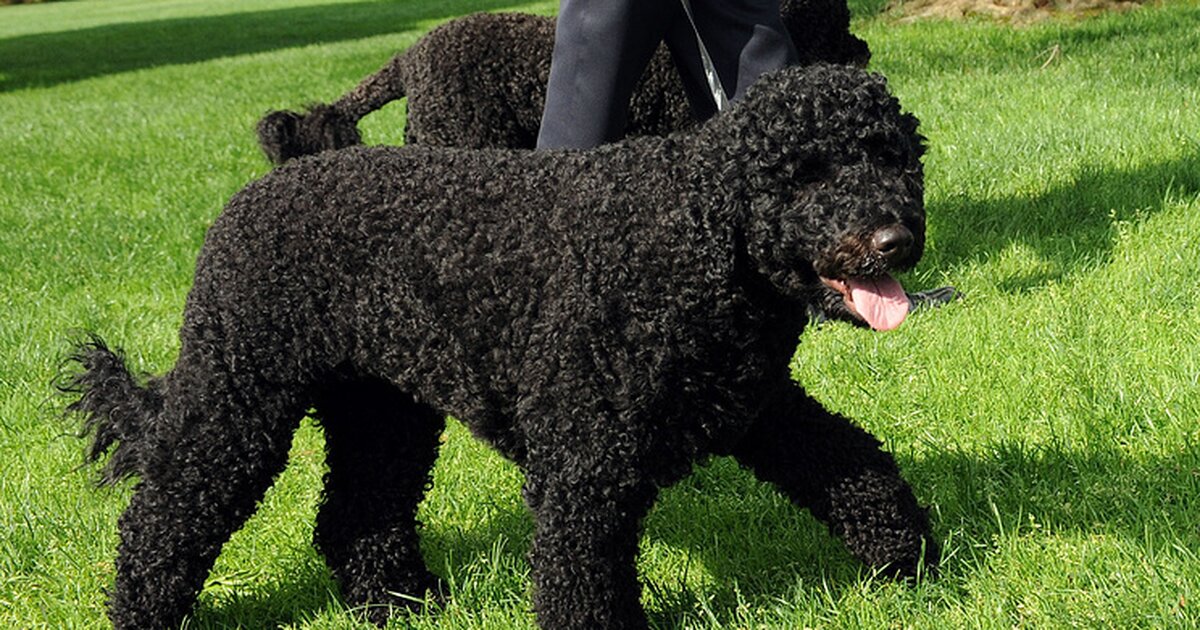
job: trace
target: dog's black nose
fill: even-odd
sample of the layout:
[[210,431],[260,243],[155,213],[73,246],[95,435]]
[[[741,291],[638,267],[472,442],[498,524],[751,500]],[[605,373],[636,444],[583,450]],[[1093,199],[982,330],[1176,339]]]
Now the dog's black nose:
[[875,232],[872,237],[871,244],[875,251],[882,256],[890,263],[898,263],[907,258],[914,242],[914,237],[911,231],[902,225],[897,224],[881,228]]

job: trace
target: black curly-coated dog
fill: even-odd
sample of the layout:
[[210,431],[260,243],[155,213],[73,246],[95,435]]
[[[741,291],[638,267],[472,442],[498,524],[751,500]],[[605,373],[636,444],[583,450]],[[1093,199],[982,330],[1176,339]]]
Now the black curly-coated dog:
[[[288,111],[271,112],[258,123],[259,144],[272,163],[279,164],[298,156],[362,143],[357,124],[366,115],[407,95],[406,143],[469,148],[534,148],[541,120],[556,28],[552,18],[516,13],[478,13],[441,24],[334,103],[312,106],[306,114]],[[797,48],[800,65],[824,62],[866,65],[870,56],[867,44],[849,32],[850,13],[845,0],[782,0],[780,14]],[[676,68],[665,46],[659,46],[631,100],[626,136],[664,135],[696,123]]]
[[115,445],[106,479],[136,475],[140,480],[124,515],[109,613],[116,628],[175,628],[191,607],[223,543],[242,525],[284,465],[293,431],[312,407],[326,433],[329,469],[314,537],[349,603],[371,607],[375,622],[435,585],[418,548],[415,512],[429,482],[444,415],[451,413],[525,472],[524,497],[537,522],[531,556],[536,616],[542,628],[645,628],[635,564],[640,522],[659,492],[711,455],[729,455],[820,518],[867,564],[909,576],[938,557],[925,512],[876,438],[812,400],[788,375],[808,304],[832,286],[844,293],[843,304],[882,329],[903,319],[902,289],[888,272],[914,266],[924,247],[922,144],[915,118],[902,112],[881,78],[850,67],[820,65],[768,74],[736,106],[689,133],[627,141],[588,151],[486,151],[422,147],[345,149],[293,161],[236,194],[208,232],[185,309],[178,363],[166,374],[139,385],[120,357],[97,340],[80,348],[71,409],[86,415],[95,459]]

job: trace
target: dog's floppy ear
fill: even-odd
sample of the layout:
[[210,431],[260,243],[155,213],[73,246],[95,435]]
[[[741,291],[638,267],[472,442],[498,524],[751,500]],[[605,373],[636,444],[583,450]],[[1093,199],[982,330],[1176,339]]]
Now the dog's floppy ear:
[[763,75],[732,108],[711,120],[702,132],[701,143],[710,148],[719,168],[735,179],[729,183],[750,196],[765,193],[779,193],[780,187],[793,184],[820,165],[824,155],[834,148],[826,139],[830,131],[824,128],[830,107],[828,95],[823,94],[822,70],[830,66],[819,64],[811,67],[791,67]]

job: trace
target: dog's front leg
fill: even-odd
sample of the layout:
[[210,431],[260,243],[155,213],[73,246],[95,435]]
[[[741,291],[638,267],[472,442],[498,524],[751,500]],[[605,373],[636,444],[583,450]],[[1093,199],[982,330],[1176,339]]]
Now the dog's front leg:
[[635,565],[641,521],[650,508],[658,491],[629,449],[636,443],[603,430],[618,424],[613,418],[584,419],[577,416],[571,424],[576,430],[591,431],[583,436],[571,428],[542,439],[536,448],[531,448],[526,468],[525,498],[535,517],[536,529],[530,557],[534,587],[534,605],[540,627],[547,630],[646,628],[647,624],[640,602],[640,588]]
[[853,554],[871,566],[904,576],[915,575],[923,557],[926,567],[937,564],[939,550],[931,535],[926,511],[918,504],[908,483],[902,478],[894,460],[875,437],[843,417],[830,412],[790,382],[781,385],[732,454],[761,479],[774,484],[798,506],[808,508],[838,536],[842,538]]

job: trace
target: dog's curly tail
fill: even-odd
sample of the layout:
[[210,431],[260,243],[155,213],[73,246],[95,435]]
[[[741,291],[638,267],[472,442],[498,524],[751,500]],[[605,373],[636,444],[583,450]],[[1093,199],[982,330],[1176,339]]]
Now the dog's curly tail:
[[357,120],[346,116],[333,105],[318,104],[311,107],[303,114],[292,111],[272,111],[260,120],[256,129],[260,147],[272,163],[277,166],[296,158],[321,152],[361,144],[361,137],[357,128]]
[[289,111],[273,111],[260,120],[256,129],[260,146],[272,163],[278,165],[295,158],[320,152],[362,144],[361,136],[357,126],[362,118],[391,102],[406,97],[405,87],[402,79],[405,56],[402,52],[381,69],[363,80],[352,90],[333,103],[311,105],[305,114]]
[[140,449],[144,447],[144,436],[151,421],[162,409],[163,397],[157,386],[160,381],[152,380],[145,385],[139,385],[128,369],[124,358],[117,352],[112,351],[97,337],[92,337],[90,341],[79,345],[69,360],[78,364],[84,369],[57,387],[64,392],[79,395],[78,399],[65,408],[69,412],[84,414],[85,418],[80,437],[92,436],[92,442],[86,458],[90,462],[96,461],[116,443],[115,448],[102,474],[101,484],[110,485],[139,472]]

